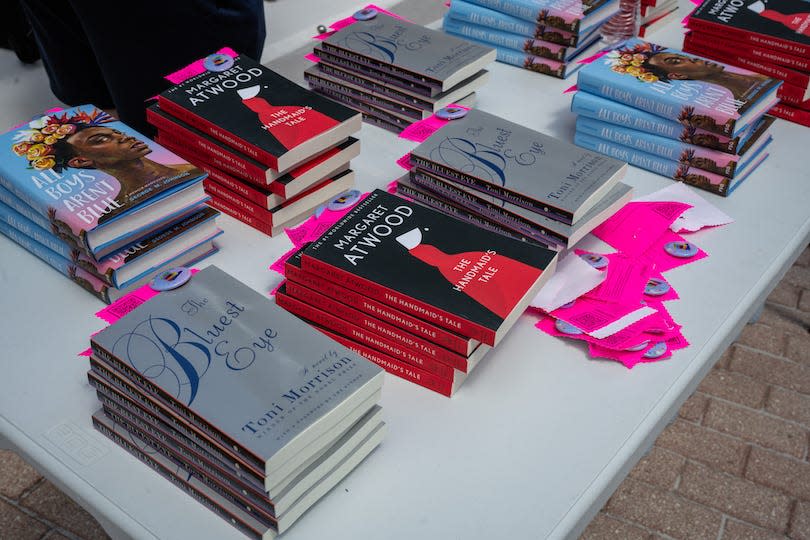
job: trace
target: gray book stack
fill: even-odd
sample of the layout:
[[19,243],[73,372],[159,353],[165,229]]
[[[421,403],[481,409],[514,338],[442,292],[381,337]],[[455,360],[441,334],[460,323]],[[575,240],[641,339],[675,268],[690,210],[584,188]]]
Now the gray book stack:
[[372,452],[387,432],[378,404],[384,372],[379,367],[307,326],[264,297],[215,267],[207,267],[179,288],[162,292],[92,338],[89,378],[103,407],[93,417],[94,427],[252,538],[271,538],[283,532]]
[[450,108],[449,117],[465,115],[451,120],[410,153],[411,172],[398,181],[398,192],[415,200],[456,217],[508,236],[541,244],[557,251],[570,247],[629,201],[633,190],[620,181],[627,167],[626,163],[581,148],[479,110],[463,111],[459,108]]
[[420,120],[451,103],[470,105],[475,101],[475,91],[487,81],[489,74],[484,68],[495,60],[495,49],[478,44],[396,18],[370,8],[355,13],[356,22],[339,30],[322,41],[313,51],[318,60],[317,65],[305,71],[305,77],[311,89],[361,112],[365,121],[397,133],[415,121]]

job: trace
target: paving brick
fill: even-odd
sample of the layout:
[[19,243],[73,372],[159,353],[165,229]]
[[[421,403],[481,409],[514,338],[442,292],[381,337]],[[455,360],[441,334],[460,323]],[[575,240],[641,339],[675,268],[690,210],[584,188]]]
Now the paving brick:
[[785,356],[793,361],[805,364],[810,365],[810,336],[798,334],[787,335],[786,351]]
[[701,383],[698,389],[707,394],[741,404],[751,408],[761,408],[765,402],[768,385],[740,373],[721,370],[712,370]]
[[810,311],[810,289],[804,289],[801,294],[798,306],[799,309],[806,312]]
[[623,522],[600,512],[591,522],[581,536],[579,540],[614,540],[618,538],[626,540],[646,540],[650,536],[645,530]]
[[707,405],[708,399],[704,394],[696,392],[685,401],[678,413],[680,418],[699,424],[702,420]]
[[810,395],[810,363],[806,365],[801,365],[741,347],[735,347],[729,366],[731,371],[743,373],[753,378]]
[[728,365],[730,361],[734,348],[733,343],[729,348],[725,350],[714,366],[714,369],[728,369]]
[[610,499],[606,507],[610,514],[617,515],[648,528],[674,538],[696,540],[704,539],[716,540],[721,524],[722,517],[720,513],[690,501],[674,493],[665,491],[628,478],[620,486]]
[[28,464],[14,452],[7,450],[0,450],[0,494],[11,499],[15,500],[19,498],[25,490],[33,486],[41,477],[37,471]]
[[810,288],[810,267],[794,265],[787,272],[782,281],[804,288]]
[[731,519],[727,519],[724,528],[722,538],[730,540],[784,540],[785,536],[774,533],[765,529]]
[[45,481],[20,501],[21,505],[33,511],[46,519],[79,536],[84,540],[105,540],[109,538],[101,527],[92,516],[55,487],[51,482]]
[[659,447],[654,446],[648,454],[630,471],[629,475],[634,478],[655,485],[664,489],[669,489],[674,488],[677,479],[686,460],[683,456],[674,453]]
[[766,302],[782,305],[791,308],[797,308],[799,297],[801,291],[800,287],[781,281],[770,294],[767,299]]
[[810,266],[810,246],[808,246],[799,256],[797,260],[794,264],[800,266],[806,267]]
[[749,481],[734,477],[692,462],[686,463],[677,492],[692,500],[720,510],[732,516],[777,532],[784,532],[787,528],[791,511],[792,501],[790,497]]
[[711,400],[708,406],[704,419],[704,425],[722,432],[727,433],[772,449],[792,455],[798,458],[803,458],[807,442],[806,431],[797,425],[768,415],[764,413],[743,408],[723,402]]
[[50,528],[46,525],[25,514],[18,509],[4,501],[0,500],[0,538],[18,540],[37,540]]
[[767,411],[786,419],[794,421],[802,424],[806,427],[810,427],[810,396],[779,387],[772,387],[767,399],[766,406]]
[[791,520],[789,532],[789,538],[797,540],[810,540],[810,502],[804,501],[798,501]]
[[773,327],[780,328],[788,332],[797,333],[801,334],[806,332],[807,327],[810,322],[810,313],[801,312],[797,308],[795,310],[766,305],[766,309],[763,312],[758,322]]
[[785,341],[785,334],[783,330],[779,328],[770,327],[763,324],[755,323],[757,324],[749,324],[745,326],[737,340],[738,343],[779,356],[784,355]]
[[745,471],[745,478],[757,483],[805,500],[810,500],[810,463],[793,459],[758,447],[753,447],[748,459]]
[[734,474],[741,474],[747,452],[747,445],[741,440],[712,431],[706,428],[679,420],[666,428],[656,441],[656,445],[719,469]]
[[55,530],[53,530],[53,531],[43,538],[42,540],[72,540]]

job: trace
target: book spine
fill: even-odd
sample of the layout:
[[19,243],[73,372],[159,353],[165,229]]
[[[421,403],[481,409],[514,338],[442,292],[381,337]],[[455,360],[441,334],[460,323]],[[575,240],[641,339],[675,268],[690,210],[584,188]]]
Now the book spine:
[[382,83],[377,80],[360,76],[355,72],[350,72],[339,68],[326,61],[320,61],[317,66],[318,70],[325,74],[363,87],[373,92],[376,92],[424,111],[433,111],[434,107],[432,102],[427,100],[398,90],[391,85]]
[[[188,494],[198,502],[229,523],[249,538],[256,540],[262,540],[262,534],[246,525],[236,516],[227,511],[201,491],[190,485],[187,480],[180,476],[179,471],[173,470],[161,464],[155,459],[138,447],[136,443],[129,441],[97,420],[93,419],[94,428],[132,455],[157,472],[166,479]],[[187,478],[191,478],[191,474],[186,473]]]
[[272,227],[273,214],[263,207],[242,197],[218,183],[207,178],[204,182],[205,191],[210,195],[226,201],[243,211],[251,214],[256,218]]
[[398,359],[375,350],[341,335],[316,326],[315,328],[334,340],[381,367],[387,372],[445,396],[451,397],[454,385],[451,381],[440,378],[433,374],[418,368]]
[[759,46],[803,57],[810,57],[810,45],[804,45],[794,42],[762,34],[755,33],[728,25],[723,25],[694,17],[689,17],[687,25],[689,29],[702,32],[724,36],[726,38],[742,42],[751,45]]
[[381,325],[379,321],[374,319],[338,302],[327,299],[321,295],[313,294],[298,284],[289,283],[285,299],[276,299],[281,306],[295,314],[333,331],[353,338],[374,348],[448,380],[452,380],[454,375],[453,368],[417,352],[404,342],[408,341],[407,336],[397,335],[390,325]]
[[451,4],[447,16],[457,21],[475,24],[484,27],[532,38],[536,36],[541,27],[534,21],[526,21],[493,9],[489,9],[458,0],[453,0]]
[[205,439],[194,432],[184,423],[175,416],[164,411],[157,405],[149,401],[141,395],[130,395],[128,390],[116,385],[112,378],[107,378],[93,367],[88,374],[88,380],[90,384],[96,391],[98,399],[103,403],[112,403],[117,406],[135,411],[150,422],[160,427],[174,438],[180,440],[200,454],[228,469],[233,477],[239,479],[239,485],[247,484],[249,489],[260,495],[264,494],[264,483],[262,479],[252,474],[251,469],[238,467],[235,461]]
[[777,79],[802,88],[807,88],[810,81],[810,74],[799,72],[785,67],[767,63],[743,55],[733,48],[729,48],[714,44],[710,45],[687,39],[683,47],[684,52],[707,57],[721,62],[740,67]]
[[505,48],[559,61],[564,61],[568,51],[565,46],[544,41],[531,39],[517,34],[495,30],[490,28],[463,22],[448,17],[444,21],[444,30],[449,33],[485,42],[492,45]]
[[382,97],[371,92],[362,90],[348,85],[351,83],[343,84],[339,83],[313,73],[304,72],[304,77],[308,84],[320,86],[330,90],[344,94],[348,96],[376,106],[396,114],[401,115],[413,120],[423,120],[423,110],[407,106],[403,103]]
[[390,84],[396,87],[402,88],[426,97],[432,97],[438,93],[428,85],[424,85],[417,82],[402,78],[380,70],[353,62],[338,55],[316,48],[313,53],[319,57],[319,61],[325,61],[350,71],[357,72],[365,76],[375,78]]
[[266,171],[247,161],[234,152],[230,151],[226,148],[206,139],[199,134],[192,131],[147,108],[147,121],[161,132],[168,134],[177,147],[179,142],[180,149],[187,153],[196,151],[200,157],[224,170],[228,171],[261,186],[268,185]]
[[242,210],[228,202],[218,197],[212,197],[207,204],[220,211],[227,214],[253,228],[269,236],[273,236],[272,226],[255,218],[250,214]]
[[[245,449],[233,438],[223,433],[203,418],[191,410],[139,372],[107,351],[92,339],[91,346],[93,354],[116,370],[133,385],[156,398],[175,413],[224,447],[229,449],[228,453],[238,460],[242,460],[253,468],[256,473],[264,475],[264,462]],[[100,364],[91,361],[91,365],[96,366]]]
[[744,55],[754,60],[780,65],[801,71],[810,71],[810,58],[795,55],[763,47],[754,46],[740,41],[730,40],[724,35],[697,33],[689,33],[684,40],[699,45],[704,45],[710,47],[721,47],[731,53]]
[[700,147],[661,137],[656,137],[651,135],[587,118],[582,117],[577,119],[576,130],[582,133],[617,143],[649,154],[653,154],[665,159],[685,163],[710,172],[733,178],[739,156]]
[[777,92],[777,97],[783,102],[797,108],[805,110],[810,110],[810,99],[804,99],[805,90],[796,86],[787,83],[780,86]]
[[574,143],[580,146],[627,162],[633,165],[672,179],[682,181],[686,184],[712,192],[726,197],[730,180],[715,174],[690,168],[679,163],[621,145],[578,132],[576,132]]
[[375,106],[341,92],[310,82],[309,87],[313,91],[345,105],[360,112],[364,115],[379,119],[385,124],[389,126],[397,126],[394,130],[397,134],[412,123],[414,119],[405,119],[398,116],[387,110]]
[[562,79],[567,76],[567,68],[568,64],[550,59],[532,55],[524,52],[506,48],[484,40],[474,39],[457,33],[448,29],[448,33],[460,36],[472,41],[493,47],[496,51],[496,57],[497,61],[520,67],[528,70]]
[[424,169],[434,174],[471,187],[474,189],[541,214],[566,224],[572,224],[573,216],[570,212],[554,207],[546,202],[542,203],[518,193],[504,189],[500,186],[467,175],[455,169],[425,159],[411,154],[410,163],[414,166]]
[[202,482],[216,493],[248,514],[268,528],[277,526],[274,512],[267,498],[260,500],[250,499],[230,485],[230,481],[223,476],[221,471],[205,463],[190,450],[184,447],[154,426],[139,418],[132,412],[114,405],[104,404],[103,409],[106,415],[117,424],[145,442],[151,447],[166,458],[178,464],[185,470],[194,475]]
[[[332,298],[339,298],[346,304],[375,317],[401,327],[414,334],[419,335],[460,355],[467,356],[470,348],[469,340],[443,329],[350,290],[336,283],[325,280],[321,276],[309,273],[297,266],[288,263],[285,267],[285,276],[289,281],[299,283]],[[466,364],[460,370],[466,372]]]
[[351,273],[313,258],[305,253],[302,259],[302,268],[307,271],[321,275],[332,281],[338,282],[357,292],[442,327],[490,345],[494,345],[495,331],[448,313],[426,303],[355,275]]
[[[549,26],[572,32],[578,32],[582,15],[582,3],[563,3],[563,6],[555,6],[553,1],[540,3],[528,1],[514,0],[505,1],[501,0],[469,0],[473,3],[531,22],[541,22]],[[574,11],[575,7],[579,5],[579,14]],[[567,10],[565,6],[571,6]]]
[[513,237],[518,234],[523,240],[526,236],[549,247],[554,246],[558,247],[567,245],[567,239],[557,233],[525,219],[508,211],[494,202],[488,201],[465,189],[450,182],[424,174],[419,169],[411,170],[410,177],[412,182],[461,206],[483,215],[486,219],[493,220],[502,227],[510,231]]
[[801,125],[810,127],[810,111],[798,109],[781,104],[778,104],[769,110],[769,114]]
[[163,98],[159,96],[159,107],[180,120],[196,128],[214,138],[266,165],[274,170],[278,170],[278,162],[277,157],[271,155],[267,152],[252,145],[231,133],[223,131],[220,127],[215,125],[167,99]]
[[653,115],[612,101],[597,97],[582,91],[577,91],[572,100],[571,109],[575,114],[669,138],[683,141],[690,140],[699,135],[705,140],[699,145],[729,153],[734,153],[738,150],[739,138],[731,138],[709,133],[704,130],[693,128],[689,128],[677,122]]

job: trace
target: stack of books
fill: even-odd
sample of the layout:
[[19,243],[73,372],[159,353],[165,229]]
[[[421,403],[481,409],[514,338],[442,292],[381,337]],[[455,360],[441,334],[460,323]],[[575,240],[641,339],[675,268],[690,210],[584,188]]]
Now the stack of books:
[[147,108],[147,120],[158,129],[157,141],[209,172],[204,186],[214,207],[271,236],[303,220],[318,206],[354,186],[354,174],[350,168],[350,160],[360,154],[360,142],[352,137],[361,127],[361,116],[354,111],[305,89],[249,58],[217,54],[210,57],[221,62],[206,61],[207,70],[161,93],[157,103]]
[[276,303],[309,322],[328,335],[396,375],[444,395],[451,396],[491,348],[497,345],[553,272],[557,253],[539,246],[527,244],[466,223],[378,189],[361,201],[351,212],[316,241],[288,260],[285,269],[286,283],[276,292]]
[[536,243],[557,251],[571,247],[589,232],[622,207],[631,197],[631,187],[619,182],[627,167],[625,163],[577,147],[571,144],[478,110],[470,110],[464,117],[449,122],[410,153],[411,172],[398,181],[397,191],[415,200],[461,219],[511,237]]
[[756,73],[705,60],[678,50],[632,39],[582,69],[578,74],[577,91],[572,102],[572,111],[578,114],[575,143],[585,148],[606,154],[659,174],[726,197],[768,156],[765,149],[772,139],[767,130],[773,119],[764,115],[777,101],[776,93],[781,82]]
[[150,280],[154,274],[173,266],[189,265],[217,251],[213,241],[221,232],[214,221],[218,213],[204,205],[208,198],[203,190],[204,172],[97,108],[85,105],[41,116],[0,136],[0,231],[82,287],[107,303]]
[[443,24],[445,31],[496,48],[498,61],[522,67],[529,70],[564,79],[582,67],[581,61],[590,57],[599,50],[599,28],[618,10],[619,0],[521,0],[505,2],[500,0],[452,0],[450,7]]
[[677,18],[677,0],[641,0],[640,5],[639,18],[639,26],[638,37],[645,37],[650,33],[659,29]]
[[313,51],[319,62],[305,71],[304,76],[311,89],[359,111],[367,122],[397,133],[416,121],[427,117],[448,104],[472,105],[475,100],[475,91],[487,81],[489,74],[484,68],[495,60],[495,51],[491,48],[472,43],[391,16],[371,8],[355,13],[356,22],[336,32],[320,42]]
[[778,92],[780,103],[771,109],[770,114],[810,127],[810,19],[810,9],[804,0],[752,0],[730,4],[723,0],[707,0],[690,15],[687,24],[690,31],[685,38],[683,50],[784,81]]
[[379,445],[387,430],[378,405],[384,373],[377,366],[308,327],[261,295],[215,267],[207,267],[178,289],[161,292],[92,338],[89,379],[103,407],[93,417],[94,427],[251,538],[272,538],[288,529],[305,511],[325,495]]

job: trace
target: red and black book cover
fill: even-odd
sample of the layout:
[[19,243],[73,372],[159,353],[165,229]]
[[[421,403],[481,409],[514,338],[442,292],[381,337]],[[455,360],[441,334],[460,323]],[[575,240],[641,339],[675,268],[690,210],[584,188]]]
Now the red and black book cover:
[[[338,299],[345,304],[384,321],[402,328],[409,332],[465,357],[469,357],[481,344],[477,341],[463,336],[403,312],[386,304],[374,300],[361,294],[345,288],[340,283],[327,280],[323,276],[305,271],[301,264],[303,249],[298,251],[285,261],[284,274],[288,281],[298,283],[332,298]],[[467,372],[468,368],[465,361],[464,365],[458,367],[462,372]]]
[[443,327],[493,346],[502,338],[552,272],[556,263],[556,252],[490,232],[377,189],[360,203],[345,217],[304,250],[302,264],[305,270],[318,273],[353,290]]
[[258,63],[240,55],[228,69],[219,72],[207,71],[169,89],[158,95],[158,102],[161,109],[277,171],[285,171],[359,130],[361,125],[360,115],[354,111],[305,89]]
[[690,29],[724,35],[728,38],[805,57],[810,56],[810,5],[802,0],[706,0],[689,17],[687,25]]

